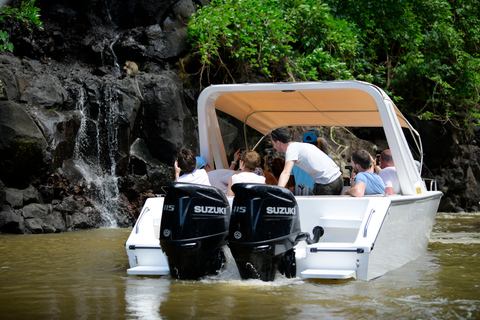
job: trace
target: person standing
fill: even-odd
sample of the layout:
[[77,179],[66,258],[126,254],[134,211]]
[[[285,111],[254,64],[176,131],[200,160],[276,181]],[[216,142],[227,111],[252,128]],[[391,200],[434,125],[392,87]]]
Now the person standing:
[[288,128],[279,128],[271,131],[271,138],[273,146],[277,151],[285,153],[285,165],[278,182],[279,186],[285,187],[289,179],[293,166],[296,165],[312,176],[314,183],[314,188],[313,193],[316,195],[340,195],[343,188],[343,179],[340,169],[331,158],[330,158],[316,146],[306,143],[292,142]]
[[374,171],[373,163],[374,163],[372,158],[368,152],[364,150],[357,150],[352,153],[352,163],[353,171],[355,175],[354,185],[349,189],[345,190],[345,195],[351,195],[356,197],[360,197],[366,195],[381,194],[385,194],[385,185],[383,181]]

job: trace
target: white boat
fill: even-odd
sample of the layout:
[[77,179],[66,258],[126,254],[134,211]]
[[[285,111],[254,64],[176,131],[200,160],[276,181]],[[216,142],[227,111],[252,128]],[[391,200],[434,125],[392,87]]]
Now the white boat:
[[[294,247],[297,267],[296,276],[307,279],[349,279],[369,280],[378,277],[415,259],[426,252],[427,247],[442,193],[426,187],[408,145],[402,128],[408,128],[416,133],[385,92],[372,84],[355,81],[334,81],[328,82],[274,83],[250,84],[213,85],[203,90],[198,100],[198,121],[201,156],[208,162],[211,168],[229,168],[216,111],[220,110],[236,118],[266,136],[275,128],[286,126],[332,126],[355,127],[383,127],[388,144],[392,154],[403,194],[356,197],[346,196],[296,196],[302,231],[310,233],[315,226],[323,226],[324,234],[317,243],[300,242]],[[148,198],[126,244],[130,267],[126,273],[136,275],[169,275],[168,262],[159,245],[159,234],[164,197]],[[416,142],[422,155],[420,138]],[[228,202],[232,205],[233,197],[228,197]]]

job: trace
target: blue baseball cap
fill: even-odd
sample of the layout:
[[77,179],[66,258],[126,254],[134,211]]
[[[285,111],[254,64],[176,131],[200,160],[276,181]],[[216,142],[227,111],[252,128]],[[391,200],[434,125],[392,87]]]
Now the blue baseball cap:
[[207,162],[201,157],[197,156],[196,159],[196,169],[202,169],[206,167],[207,166]]
[[313,131],[307,131],[303,136],[303,142],[312,143],[316,143],[317,141],[317,134]]

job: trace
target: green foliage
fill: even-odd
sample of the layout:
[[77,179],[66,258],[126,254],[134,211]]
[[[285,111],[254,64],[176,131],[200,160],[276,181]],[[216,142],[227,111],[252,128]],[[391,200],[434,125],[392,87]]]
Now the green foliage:
[[13,44],[7,41],[8,39],[8,34],[6,31],[0,30],[0,51],[8,51],[13,52]]
[[[27,2],[22,1],[20,8],[13,8],[9,6],[4,5],[0,7],[0,23],[5,23],[5,18],[12,18],[17,19],[25,23],[28,29],[31,30],[31,24],[32,24],[43,30],[43,25],[40,19],[40,9],[35,6],[35,0],[32,0]],[[8,42],[8,34],[5,30],[0,30],[0,51],[8,51],[13,52],[14,47],[12,43]]]
[[[213,0],[210,6],[205,6],[192,16],[188,31],[196,52],[200,55],[203,66],[202,72],[213,73],[222,70],[228,82],[258,74],[272,80],[297,79],[309,80],[324,79],[352,79],[351,68],[341,59],[355,55],[357,43],[355,32],[348,23],[342,20],[336,20],[331,16],[329,7],[315,0],[267,0],[263,1],[251,0]],[[215,67],[215,72],[209,69]]]
[[198,54],[203,64],[200,74],[209,76],[207,83],[263,80],[268,81],[295,81],[356,79],[374,83],[385,89],[397,103],[401,101],[402,111],[425,119],[441,121],[460,128],[471,130],[480,123],[480,2],[476,0],[248,0],[212,0],[211,5],[200,8],[192,17],[188,29],[194,53]]

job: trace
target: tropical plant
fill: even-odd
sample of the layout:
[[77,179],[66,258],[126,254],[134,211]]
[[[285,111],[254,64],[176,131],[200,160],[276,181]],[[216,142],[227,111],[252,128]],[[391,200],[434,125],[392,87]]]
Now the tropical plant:
[[356,79],[371,82],[385,89],[401,106],[404,112],[426,119],[438,120],[461,129],[472,129],[480,123],[480,2],[473,0],[250,0],[212,0],[210,5],[202,7],[192,16],[188,29],[194,53],[198,55],[202,64],[200,71],[202,85],[217,82],[240,82],[257,80],[274,81],[327,80]]
[[352,25],[343,20],[333,19],[329,7],[316,0],[267,0],[263,1],[251,0],[213,0],[209,6],[202,7],[191,19],[188,29],[191,41],[202,62],[201,74],[211,75],[220,72],[223,76],[222,82],[232,82],[254,76],[261,76],[271,80],[298,79],[308,80],[324,78],[333,79],[353,79],[351,66],[344,62],[345,58],[355,56],[357,52],[356,32]]
[[[5,18],[11,18],[19,20],[25,23],[26,27],[31,31],[31,25],[34,25],[43,30],[43,25],[40,19],[40,9],[37,7],[35,7],[35,0],[32,0],[27,2],[23,1],[18,9],[10,6],[4,5],[0,6],[0,23],[6,23]],[[3,30],[0,30],[0,51],[8,51],[13,52],[14,47],[12,43],[8,41],[9,36],[7,32]]]

